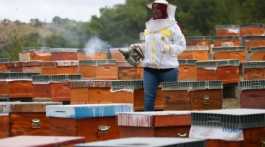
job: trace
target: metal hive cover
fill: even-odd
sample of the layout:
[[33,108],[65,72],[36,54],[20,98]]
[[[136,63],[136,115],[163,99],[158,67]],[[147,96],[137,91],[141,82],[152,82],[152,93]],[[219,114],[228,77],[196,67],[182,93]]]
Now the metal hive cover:
[[263,109],[225,109],[221,110],[214,110],[202,111],[192,112],[191,117],[192,115],[192,125],[204,126],[211,127],[220,127],[234,129],[241,129],[250,128],[265,127],[265,110]]
[[32,79],[33,76],[38,75],[40,74],[38,73],[27,73],[15,72],[12,72],[8,73],[0,73],[0,79]]
[[240,81],[239,85],[239,89],[243,90],[254,89],[265,89],[265,80],[247,80],[243,81]]
[[205,142],[206,141],[197,139],[179,138],[160,138],[156,137],[158,138],[127,138],[111,140],[106,141],[94,142],[85,144],[81,144],[75,146],[77,147],[203,147],[205,146]]
[[135,90],[136,89],[142,89],[143,87],[143,80],[114,80],[116,81],[112,81],[111,84],[111,88],[113,91],[127,89]]
[[245,48],[243,47],[216,47],[212,49],[214,52],[223,51],[231,52],[232,51],[244,51]]
[[179,62],[179,64],[191,65],[195,65],[197,60],[178,60]]
[[174,90],[190,90],[207,89],[223,89],[223,85],[222,81],[179,81],[177,82],[164,82],[160,85],[162,85],[162,90],[169,90],[167,91]]
[[111,87],[111,84],[112,80],[73,80],[75,81],[71,81],[71,87],[76,88],[86,88],[93,87],[102,88],[106,88],[107,86],[107,88]]
[[265,61],[250,61],[242,64],[243,68],[243,69],[250,68],[265,68]]
[[250,49],[251,51],[252,52],[264,52],[265,50],[265,46],[263,47],[252,48]]

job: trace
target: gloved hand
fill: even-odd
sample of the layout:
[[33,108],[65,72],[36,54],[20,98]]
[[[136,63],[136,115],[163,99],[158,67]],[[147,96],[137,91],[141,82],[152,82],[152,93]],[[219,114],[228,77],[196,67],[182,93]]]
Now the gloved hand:
[[134,66],[135,66],[141,62],[144,58],[143,48],[141,44],[132,44],[127,51],[123,50],[120,49],[119,51],[123,54],[128,63]]

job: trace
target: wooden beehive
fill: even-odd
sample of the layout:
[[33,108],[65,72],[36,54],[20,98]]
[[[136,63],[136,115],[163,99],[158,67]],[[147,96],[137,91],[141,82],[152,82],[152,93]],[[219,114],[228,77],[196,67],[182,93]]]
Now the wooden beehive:
[[130,137],[188,137],[189,135],[189,131],[191,123],[191,117],[190,112],[186,111],[158,111],[156,112],[136,112],[120,113],[118,116],[118,124],[120,131],[121,138]]
[[50,49],[51,53],[51,59],[52,61],[67,60],[78,60],[78,51],[79,49],[63,48],[53,48],[55,49]]
[[243,37],[243,45],[248,49],[254,48],[263,47],[265,46],[265,36],[247,36]]
[[265,36],[265,28],[264,24],[251,24],[249,25],[241,25],[240,28],[240,36]]
[[213,53],[213,59],[216,60],[232,59],[236,60],[240,60],[242,62],[246,60],[246,56],[245,49],[244,47],[220,47],[218,48],[214,48],[212,49]]
[[238,60],[219,60],[221,61],[217,61],[218,66],[217,73],[218,80],[222,81],[225,84],[231,84],[238,83],[240,80],[240,61]]
[[51,135],[51,133],[49,127],[50,127],[47,121],[47,119],[45,115],[45,107],[48,105],[57,105],[61,103],[47,102],[11,102],[9,103],[0,103],[0,107],[2,108],[5,113],[9,113],[10,124],[10,128],[7,129],[10,130],[10,134],[11,136],[24,135]]
[[42,71],[42,65],[40,64],[43,64],[39,61],[31,61],[27,62],[22,62],[22,71],[25,73],[41,73]]
[[239,36],[240,34],[240,26],[238,25],[217,25],[215,28],[216,32],[216,36]]
[[14,62],[10,62],[6,65],[8,65],[8,71],[13,72],[23,72],[23,69],[22,62],[16,61]]
[[118,67],[118,79],[121,80],[130,80],[137,79],[141,79],[143,78],[142,74],[143,76],[143,70],[141,70],[143,67],[139,65],[135,67],[131,65],[130,65],[126,62],[119,62],[117,63]]
[[80,61],[79,64],[79,71],[83,78],[88,79],[94,79],[96,78],[96,74],[97,62],[96,60],[83,60],[85,61]]
[[261,80],[265,78],[265,62],[263,61],[248,61],[250,62],[246,62],[242,64],[242,68],[243,78],[245,80]]
[[223,36],[221,37],[216,37],[214,41],[214,47],[238,47],[242,46],[241,39],[240,37],[236,36]]
[[56,69],[56,74],[61,75],[70,75],[79,74],[79,62],[75,60],[65,60],[67,61],[60,60],[62,61],[57,61],[57,65],[55,71]]
[[197,61],[197,80],[201,81],[202,80],[217,80],[218,78],[217,73],[217,69],[218,67],[216,62],[214,61]]
[[178,59],[183,60],[199,60],[197,61],[204,60],[208,60],[209,58],[209,46],[188,46],[186,50],[184,50],[179,56],[178,54]]
[[86,138],[86,141],[94,141],[112,139],[119,138],[120,135],[119,132],[116,115],[121,112],[130,112],[133,110],[133,106],[130,104],[91,104],[89,105],[75,105],[47,106],[46,116],[49,117],[49,123],[53,132],[55,135],[74,136],[82,136]]
[[9,96],[9,89],[8,80],[4,79],[1,79],[0,82],[0,97],[4,98],[8,98]]
[[117,80],[118,78],[118,68],[117,64],[115,60],[98,60],[97,62],[96,75],[96,79],[99,80]]
[[7,113],[0,113],[0,139],[3,138],[5,138],[9,136],[9,117]]
[[28,146],[35,147],[41,147],[39,146],[46,147],[72,147],[76,144],[84,143],[85,141],[86,140],[82,137],[71,137],[53,136],[18,136],[16,137],[12,137],[0,140],[0,146],[21,147],[30,147]]
[[115,49],[117,48],[113,49],[110,50],[111,54],[111,59],[116,60],[118,62],[125,62],[124,56],[119,52],[119,49]]
[[49,82],[50,82],[50,77],[48,76],[33,76],[33,98],[51,98],[51,94]]
[[265,47],[260,47],[256,48],[251,48],[250,51],[250,60],[253,61],[264,61],[265,59]]
[[208,36],[188,36],[187,39],[187,45],[190,46],[210,46],[211,44],[211,38]]
[[8,72],[9,71],[8,67],[8,63],[10,62],[1,61],[0,64],[0,72]]
[[34,51],[30,53],[30,60],[33,61],[51,61],[51,53],[46,51]]
[[80,80],[81,78],[81,76],[79,75],[53,75],[55,76],[50,76],[50,80],[49,85],[51,97],[53,101],[66,102],[70,102],[71,92],[70,87],[70,83],[68,83],[72,80]]
[[240,93],[240,104],[241,108],[252,108],[265,109],[265,81],[263,80],[248,80],[244,81],[241,81],[239,85]]
[[190,137],[198,137],[202,139],[207,139],[209,142],[208,146],[212,147],[224,145],[229,145],[239,147],[251,146],[252,147],[260,147],[262,141],[265,136],[265,127],[264,119],[265,113],[264,109],[223,109],[221,110],[214,110],[206,111],[192,112],[192,125],[190,133]]
[[197,78],[197,73],[196,60],[179,60],[179,65],[180,63],[179,67],[178,76],[178,80],[196,80]]

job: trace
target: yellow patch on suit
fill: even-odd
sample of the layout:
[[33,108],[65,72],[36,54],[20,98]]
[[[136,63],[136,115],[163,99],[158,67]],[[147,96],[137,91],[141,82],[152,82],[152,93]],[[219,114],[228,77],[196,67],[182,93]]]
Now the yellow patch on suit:
[[173,33],[169,28],[164,29],[160,30],[160,32],[163,37],[168,37],[166,38],[172,37]]

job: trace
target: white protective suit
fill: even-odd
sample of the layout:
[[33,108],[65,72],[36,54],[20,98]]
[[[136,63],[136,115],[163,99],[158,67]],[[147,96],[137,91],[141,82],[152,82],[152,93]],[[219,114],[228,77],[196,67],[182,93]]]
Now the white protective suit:
[[154,68],[155,69],[159,69],[178,68],[179,64],[177,59],[177,55],[181,53],[186,47],[186,40],[175,19],[175,13],[176,7],[172,5],[168,4],[168,18],[166,19],[149,20],[146,24],[146,29],[144,33],[145,39],[144,48],[144,52],[145,58],[143,62],[144,67]]

